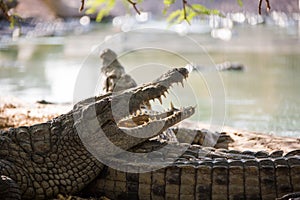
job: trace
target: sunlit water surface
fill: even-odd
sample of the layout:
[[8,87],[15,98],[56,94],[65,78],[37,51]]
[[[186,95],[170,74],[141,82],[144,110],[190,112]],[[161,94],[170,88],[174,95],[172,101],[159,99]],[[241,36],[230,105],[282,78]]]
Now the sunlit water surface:
[[[187,61],[178,56],[166,52],[162,50],[141,50],[131,54],[121,56],[120,60],[130,74],[140,83],[150,81],[168,69],[167,65],[180,66],[192,62],[208,68],[191,74],[186,90],[179,87],[175,87],[169,98],[173,99],[174,104],[197,105],[197,114],[191,119],[211,123],[218,123],[237,128],[262,132],[279,135],[300,137],[300,51],[299,30],[290,31],[274,27],[260,26],[255,27],[245,26],[233,29],[233,38],[229,41],[223,41],[211,38],[209,34],[193,34],[188,36],[202,46],[200,47],[190,46],[179,40],[177,34],[145,33],[132,34],[128,37],[122,37],[111,48],[117,48],[123,51],[130,50],[131,46],[143,48],[156,43],[166,45],[166,50],[171,50],[188,57]],[[74,94],[74,85],[82,67],[88,63],[93,63],[93,72],[90,77],[97,77],[100,70],[100,60],[95,56],[87,56],[110,35],[118,33],[109,26],[99,26],[99,30],[83,35],[48,38],[24,39],[8,44],[1,44],[0,53],[0,87],[1,95],[12,95],[28,101],[34,101],[43,99],[54,102],[72,102]],[[221,63],[225,61],[236,61],[246,66],[245,71],[228,71],[217,73],[211,70],[215,63]],[[224,104],[225,111],[220,112],[215,122],[213,99],[217,99],[217,104]],[[168,107],[170,99],[164,99],[164,107]],[[221,95],[215,95],[213,90],[220,91]],[[217,77],[216,86],[211,80]],[[85,62],[86,57],[91,60]]]

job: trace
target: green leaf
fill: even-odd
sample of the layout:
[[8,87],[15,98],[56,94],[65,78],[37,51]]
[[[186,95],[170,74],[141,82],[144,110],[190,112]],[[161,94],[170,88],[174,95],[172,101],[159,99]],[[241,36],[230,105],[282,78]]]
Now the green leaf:
[[98,12],[96,17],[96,21],[99,22],[103,19],[103,17],[107,16],[115,6],[116,2],[115,0],[108,0],[110,1],[102,0],[90,0],[87,6],[89,6],[89,9],[86,10],[86,14],[92,14]]
[[190,9],[187,9],[187,14],[186,19],[188,22],[192,21],[195,16],[197,16],[197,13]]
[[200,4],[192,4],[191,7],[192,10],[193,8],[194,12],[195,12],[199,15],[221,15],[220,11],[213,9],[209,9],[206,7]]
[[167,18],[167,22],[171,23],[171,24],[175,23],[179,23],[177,22],[180,21],[181,17],[182,14],[183,16],[183,13],[181,9],[177,9],[179,10],[176,10],[171,13],[170,14]]
[[164,3],[164,7],[163,12],[162,10],[163,15],[167,15],[166,14],[172,4],[174,4],[176,0],[164,0],[163,3]]
[[169,6],[175,3],[176,0],[164,0],[163,2],[165,6]]
[[[210,9],[206,7],[201,4],[193,4],[191,5],[187,3],[185,6],[185,10],[181,8],[170,13],[167,17],[167,21],[172,24],[176,23],[180,23],[185,20],[189,23],[195,16],[202,15],[216,15],[223,16],[220,12],[220,11],[214,9]],[[115,6],[116,2],[116,0],[89,0],[88,2],[87,0],[87,5],[88,9],[86,11],[87,14],[90,14],[97,13],[96,21],[101,21],[104,16],[108,15]],[[170,7],[171,6],[177,1],[175,0],[163,0],[164,8],[161,12],[166,15]],[[123,7],[127,8],[130,6],[130,2],[127,1],[129,0],[122,0],[125,6]],[[237,0],[237,4],[241,5],[243,4],[243,0]],[[145,1],[143,0],[131,0],[134,2],[139,3]]]
[[100,22],[103,18],[106,12],[104,10],[100,10],[102,11],[98,12],[96,19],[97,22]]
[[96,12],[96,8],[94,7],[90,7],[92,8],[88,8],[85,12],[87,14],[92,14]]
[[184,15],[184,13],[182,9],[181,12],[179,16],[175,22],[177,24],[178,24],[184,21],[185,20]]
[[238,5],[241,7],[243,6],[243,0],[237,0]]

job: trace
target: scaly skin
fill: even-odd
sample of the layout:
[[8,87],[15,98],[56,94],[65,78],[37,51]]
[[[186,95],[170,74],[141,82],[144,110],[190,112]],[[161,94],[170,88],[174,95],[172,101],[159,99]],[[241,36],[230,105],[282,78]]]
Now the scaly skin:
[[[291,152],[283,156],[281,151],[277,151],[270,155],[265,152],[240,152],[225,150],[220,150],[204,149],[198,146],[192,145],[186,145],[188,150],[174,162],[169,161],[173,159],[172,155],[173,149],[182,148],[183,144],[172,144],[167,150],[153,158],[151,163],[135,163],[136,158],[132,157],[123,159],[119,157],[114,161],[120,165],[123,163],[128,169],[135,168],[143,170],[150,169],[148,173],[132,173],[119,171],[106,166],[95,183],[92,192],[104,195],[111,199],[181,199],[251,199],[264,199],[271,200],[289,193],[300,191],[300,151]],[[162,165],[169,162],[169,166],[160,169],[155,171],[151,170],[152,165]],[[299,193],[295,193],[289,197],[299,197]],[[151,144],[152,149],[156,145],[161,147],[161,144]],[[144,147],[139,147],[136,151],[141,152]],[[149,145],[145,148],[149,150]]]
[[[153,113],[158,119],[152,121],[144,116],[135,116],[133,121],[143,125],[137,126],[130,124],[130,126],[124,125],[124,118],[130,113],[135,113],[143,105],[151,99],[160,98],[174,82],[181,82],[187,75],[187,69],[181,68],[170,71],[152,83],[122,92],[90,98],[76,104],[72,111],[49,122],[28,127],[21,127],[1,133],[0,159],[0,194],[2,199],[37,199],[45,199],[55,197],[58,193],[71,194],[78,192],[100,174],[95,184],[97,193],[101,192],[112,199],[273,199],[287,193],[300,191],[299,185],[300,179],[300,151],[291,152],[284,156],[279,150],[270,155],[264,152],[256,152],[218,151],[214,149],[204,149],[199,146],[180,143],[166,144],[155,141],[149,142],[148,139],[161,133],[171,126],[193,114],[194,107],[179,110],[174,108],[164,114]],[[149,173],[124,173],[105,166],[90,153],[83,144],[82,138],[90,138],[91,146],[105,152],[110,150],[104,139],[103,131],[111,142],[125,150],[137,153],[148,152],[154,152],[148,162],[141,162],[140,155],[126,157],[120,152],[110,152],[107,157],[108,161],[115,166],[126,165],[128,172],[132,169],[149,170]],[[123,131],[143,135],[153,133],[143,138],[137,138],[126,135]],[[154,133],[153,129],[158,125],[163,125],[163,129]],[[177,149],[182,149],[184,153],[178,159]],[[129,102],[129,110],[120,109]],[[163,166],[160,170],[152,171],[156,166]],[[293,193],[289,197],[297,197],[299,193]],[[118,111],[114,114],[114,108]],[[166,147],[161,153],[162,147]]]
[[131,88],[137,86],[136,82],[131,77],[131,76],[126,73],[124,68],[117,59],[117,57],[116,53],[109,49],[105,49],[101,54],[100,57],[102,60],[102,65],[100,77],[102,81],[101,85],[102,85],[101,91],[100,92],[101,94],[105,94],[109,92],[116,92]]
[[[159,134],[171,126],[190,116],[194,113],[194,108],[190,107],[182,109],[173,109],[170,114],[164,116],[140,126],[130,127],[118,127],[117,122],[140,109],[140,106],[152,99],[158,98],[166,92],[174,82],[182,82],[188,75],[187,69],[183,68],[178,68],[168,72],[154,82],[118,93],[95,97],[84,100],[76,104],[70,112],[45,123],[26,127],[15,128],[1,133],[0,139],[0,172],[1,176],[0,183],[0,191],[1,199],[47,199],[56,197],[59,194],[73,194],[79,191],[93,180],[103,169],[104,165],[91,154],[84,145],[82,138],[91,138],[95,141],[98,141],[97,146],[91,146],[94,144],[89,144],[92,148],[96,148],[102,152],[109,152],[108,156],[112,156],[118,152],[111,151],[105,142],[104,138],[108,138],[111,142],[122,149],[127,150]],[[123,132],[143,135],[151,133],[151,135],[141,138],[137,137],[133,137]],[[154,133],[153,128],[162,125],[160,130]],[[115,108],[118,112],[113,112]]]
[[[129,171],[132,169],[144,171],[148,169],[149,173],[134,173],[118,171],[110,167],[105,167],[98,179],[91,184],[90,192],[107,196],[112,199],[273,199],[291,193],[281,199],[285,199],[299,197],[300,185],[300,151],[298,150],[289,153],[283,156],[283,151],[276,151],[271,154],[262,151],[262,152],[220,150],[212,148],[208,149],[195,145],[191,145],[179,143],[168,144],[168,149],[163,152],[157,152],[155,157],[151,157],[151,162],[142,162],[139,155],[127,157],[120,155],[115,158],[110,158],[114,166],[125,165]],[[161,148],[166,145],[156,141],[149,141],[132,148],[130,151],[138,153],[152,152]],[[188,137],[195,135],[195,131],[197,131],[195,139],[199,136],[203,140],[205,136],[198,130],[191,130],[187,128],[172,128],[175,132],[180,131],[177,136],[181,138],[179,141],[189,141]],[[141,123],[151,117],[150,111],[130,120],[121,120],[119,124],[130,127],[136,123]],[[186,150],[178,159],[174,153],[179,148],[185,148]],[[114,79],[107,88],[114,90],[118,79]],[[110,57],[112,50],[107,50],[102,54],[101,58]],[[162,165],[161,169],[156,171],[152,170],[153,165]],[[110,71],[114,70],[114,65],[110,65]],[[107,68],[102,68],[102,72],[104,75]],[[122,82],[122,86],[126,88],[126,82]],[[205,134],[214,135],[210,131]],[[116,60],[110,64],[115,62],[122,66]],[[127,88],[132,87],[127,84]],[[165,167],[166,163],[170,165]]]

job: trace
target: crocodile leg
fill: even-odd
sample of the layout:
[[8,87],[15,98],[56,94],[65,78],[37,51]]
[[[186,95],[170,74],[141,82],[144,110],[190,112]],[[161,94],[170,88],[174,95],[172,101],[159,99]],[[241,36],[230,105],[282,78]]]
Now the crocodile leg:
[[8,177],[3,175],[1,175],[0,182],[0,195],[1,199],[6,200],[20,200],[21,198],[21,191],[18,185],[15,181]]

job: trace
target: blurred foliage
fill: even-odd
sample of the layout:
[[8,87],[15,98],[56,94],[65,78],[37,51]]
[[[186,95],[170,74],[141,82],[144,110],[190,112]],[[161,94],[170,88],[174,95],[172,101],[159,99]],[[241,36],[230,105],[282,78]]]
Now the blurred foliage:
[[[0,0],[0,9],[5,17],[9,20],[10,17],[8,12],[9,10],[7,4],[8,3],[3,1],[5,0]],[[1,11],[0,13],[1,15]]]
[[86,14],[92,14],[97,13],[96,20],[98,22],[102,20],[104,16],[107,16],[115,6],[116,2],[116,0],[89,0],[88,2],[87,0],[87,5],[88,9],[86,10]]
[[[182,7],[174,11],[168,12],[170,8],[174,5],[177,0],[162,0],[164,7],[162,13],[167,16],[167,21],[170,23],[179,23],[183,21],[190,22],[194,17],[202,15],[218,15],[222,16],[220,11],[214,9],[210,9],[201,4],[189,4],[187,0],[181,0]],[[87,0],[87,5],[88,9],[86,10],[86,14],[96,14],[96,21],[101,21],[105,15],[107,17],[116,4],[116,0]],[[129,5],[134,8],[135,12],[139,14],[140,10],[137,8],[137,4],[139,4],[145,0],[121,0],[127,9]],[[237,2],[241,7],[243,4],[242,0],[237,0]]]
[[237,0],[237,3],[240,5],[238,6],[243,6],[243,1],[241,0]]
[[0,0],[0,16],[1,18],[1,13],[10,23],[10,28],[14,28],[16,24],[17,25],[19,26],[19,24],[18,20],[22,19],[18,16],[19,15],[12,13],[14,14],[9,13],[9,9],[10,10],[8,5],[11,3],[14,3],[13,0],[9,0],[3,1],[5,0]]
[[178,9],[170,13],[167,18],[167,21],[172,24],[180,23],[185,20],[186,21],[189,23],[195,17],[201,15],[218,15],[222,16],[220,12],[221,11],[209,9],[204,6],[200,4],[193,4],[191,5],[187,5],[181,9]]
[[[176,10],[169,12],[169,9],[175,4],[177,0],[162,0],[164,7],[162,13],[167,16],[167,21],[171,23],[179,23],[186,20],[189,24],[194,17],[202,15],[218,15],[222,16],[219,10],[214,9],[210,9],[199,3],[194,4],[190,4],[187,0],[180,0],[182,7]],[[84,8],[86,2],[87,11],[86,9],[86,14],[96,14],[96,21],[100,22],[104,17],[109,15],[112,10],[116,5],[116,0],[81,0],[81,6],[79,9],[81,12]],[[16,22],[17,15],[10,14],[7,5],[7,1],[11,0],[0,0],[0,10],[3,14],[11,23],[12,28]],[[140,9],[136,6],[145,0],[121,0],[125,6],[125,7],[132,6],[136,13],[140,14]],[[243,0],[237,0],[237,5],[243,6]],[[259,0],[259,15],[261,12],[261,4],[263,0]],[[271,7],[270,6],[269,0],[265,0],[269,11]]]

